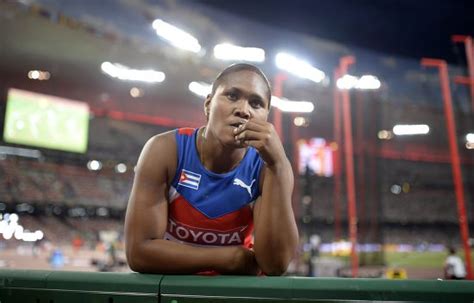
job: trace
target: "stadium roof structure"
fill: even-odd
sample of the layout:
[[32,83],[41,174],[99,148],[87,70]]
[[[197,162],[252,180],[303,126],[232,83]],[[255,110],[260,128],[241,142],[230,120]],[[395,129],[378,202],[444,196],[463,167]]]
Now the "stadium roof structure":
[[[203,123],[202,106],[203,98],[195,96],[187,88],[190,81],[211,82],[219,70],[231,63],[217,60],[212,55],[213,45],[228,41],[266,49],[267,62],[259,65],[272,79],[278,72],[273,60],[278,51],[287,50],[307,58],[330,77],[341,56],[355,53],[358,61],[354,69],[359,74],[374,73],[382,80],[384,87],[377,95],[378,100],[389,101],[393,108],[417,106],[440,113],[441,107],[438,79],[435,73],[422,72],[418,60],[404,58],[352,47],[345,43],[340,43],[290,31],[299,30],[291,19],[278,18],[284,8],[294,19],[295,13],[288,3],[263,1],[252,5],[240,2],[237,6],[219,4],[215,1],[200,3],[180,1],[95,1],[77,2],[51,0],[16,1],[0,1],[0,34],[2,41],[0,67],[5,85],[22,83],[23,87],[45,93],[53,91],[72,99],[87,101],[96,112],[116,111],[162,117],[186,117],[183,122]],[[332,100],[330,83],[316,84],[289,76],[284,85],[284,96],[296,100],[308,100],[316,103],[316,111],[311,115],[318,134],[328,136],[332,130]],[[317,27],[307,20],[311,16],[324,22],[319,31],[324,31],[324,23],[331,19],[349,32],[354,27],[382,30],[389,34],[400,26],[396,19],[391,25],[361,26],[369,21],[362,15],[349,16],[348,11],[356,5],[343,0],[336,0],[333,11],[329,10],[327,2],[323,1],[311,5],[304,1],[290,2],[300,9],[309,5],[315,15],[300,13],[302,22],[308,22],[306,28]],[[199,37],[204,49],[197,54],[178,50],[156,36],[151,25],[156,18],[167,20]],[[116,62],[134,69],[151,68],[166,72],[165,82],[157,84],[126,82],[108,77],[100,69],[102,62]],[[392,1],[386,12],[374,1],[360,1],[357,7],[376,20],[375,15],[383,10],[389,17],[404,9],[423,9],[422,5],[407,5]],[[51,79],[42,83],[28,80],[25,75],[33,68],[51,71]],[[144,90],[143,97],[134,99],[129,92],[134,87]],[[337,23],[334,12],[339,10],[349,23]],[[415,110],[397,114],[407,120],[409,115],[417,116],[420,112]],[[467,89],[463,87],[453,93],[467,95]],[[213,8],[232,9],[238,16]],[[393,39],[392,35],[379,35],[381,40]],[[274,16],[273,22],[267,20],[268,16]],[[449,38],[444,44],[451,45]],[[390,31],[385,26],[394,26]]]
[[311,1],[307,0],[281,1],[264,0],[260,1],[238,1],[196,0],[201,4],[211,7],[271,26],[311,35],[345,44],[374,50],[396,56],[403,56],[416,59],[423,57],[431,57],[445,59],[454,64],[464,64],[464,56],[457,51],[449,42],[453,34],[468,35],[474,36],[474,3],[468,0],[438,1],[422,0],[418,1],[402,0],[387,0],[383,1],[365,0],[325,0]]

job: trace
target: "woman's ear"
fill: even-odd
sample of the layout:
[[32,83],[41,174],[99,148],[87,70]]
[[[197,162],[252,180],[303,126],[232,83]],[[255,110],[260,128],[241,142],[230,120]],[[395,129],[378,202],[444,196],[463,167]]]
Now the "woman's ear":
[[206,98],[204,104],[204,112],[206,117],[210,116],[209,115],[210,109],[210,104],[212,97],[210,93]]

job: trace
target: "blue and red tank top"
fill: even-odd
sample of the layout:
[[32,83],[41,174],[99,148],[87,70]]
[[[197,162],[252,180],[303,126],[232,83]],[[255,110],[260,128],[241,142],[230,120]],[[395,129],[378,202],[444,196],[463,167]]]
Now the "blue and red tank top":
[[172,181],[169,192],[169,199],[168,224],[165,238],[187,244],[213,246],[243,245],[248,248],[252,247],[253,217],[252,204],[260,194],[259,187],[259,179],[263,161],[255,149],[250,147],[237,167],[230,171],[222,174],[213,173],[205,168],[200,161],[196,146],[196,137],[199,129],[181,128],[176,131],[176,139],[178,158],[176,173]]

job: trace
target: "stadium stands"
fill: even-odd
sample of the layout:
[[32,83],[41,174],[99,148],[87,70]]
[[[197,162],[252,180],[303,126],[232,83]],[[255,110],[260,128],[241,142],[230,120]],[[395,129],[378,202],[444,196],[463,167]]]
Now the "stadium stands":
[[[80,154],[16,144],[1,139],[0,146],[38,149],[41,156],[35,159],[0,153],[0,214],[18,213],[22,224],[28,230],[42,230],[51,243],[69,245],[78,234],[93,244],[101,231],[113,230],[122,233],[124,215],[133,179],[133,169],[143,145],[153,135],[178,127],[204,125],[202,110],[203,97],[195,96],[187,90],[190,81],[212,81],[218,70],[229,63],[218,62],[212,55],[210,41],[205,42],[208,49],[195,56],[176,50],[150,32],[150,16],[142,10],[134,16],[146,30],[146,36],[131,36],[126,31],[108,27],[105,19],[77,20],[59,8],[51,10],[38,4],[30,5],[28,1],[0,1],[0,36],[6,38],[0,61],[0,131],[4,126],[8,89],[15,88],[86,102],[90,108],[89,132],[87,152]],[[353,120],[354,152],[359,244],[406,244],[418,247],[435,243],[446,245],[460,243],[458,212],[438,77],[421,69],[417,60],[374,53],[310,37],[296,36],[225,16],[227,23],[235,23],[234,34],[246,38],[251,30],[267,49],[267,57],[273,56],[275,37],[294,42],[330,76],[340,57],[353,52],[357,59],[353,72],[372,71],[383,81],[380,90],[351,92]],[[336,223],[341,229],[340,239],[348,239],[348,225],[345,160],[341,162],[342,181],[339,214],[335,213],[334,200],[335,177],[297,176],[294,205],[303,242],[316,233],[324,244],[336,241]],[[298,114],[282,114],[282,135],[287,153],[294,164],[296,160],[295,146],[298,139],[324,138],[333,149],[335,135],[333,127],[333,84],[337,81],[329,76],[320,85],[289,75],[279,92],[287,98],[314,102],[316,111],[300,115],[308,122],[303,127],[296,127],[294,121]],[[474,120],[470,111],[468,90],[457,86],[453,91],[467,214],[472,236],[474,232],[474,165],[473,150],[466,149],[465,134],[474,131]],[[155,67],[167,72],[167,82],[156,85],[122,81],[105,75],[100,68],[102,61],[113,59],[132,68]],[[230,34],[204,10],[189,11],[185,8],[185,18],[196,32],[217,41]],[[425,123],[431,127],[427,136],[394,136],[392,127],[400,123]],[[51,69],[51,80],[35,81],[26,77],[27,71],[39,65]],[[260,65],[272,81],[276,74],[272,59]],[[96,171],[86,168],[90,160],[102,161],[102,169]],[[462,67],[449,66],[453,76],[465,73]],[[127,166],[127,172],[117,173],[114,167],[121,162]],[[132,87],[143,92],[143,97],[135,98],[131,93]],[[276,122],[277,113],[273,108],[269,119]],[[382,130],[391,135],[384,138],[377,135]],[[174,9],[183,9],[182,4],[176,3]],[[127,19],[122,24],[136,24]],[[339,150],[343,150],[345,142],[341,142]],[[153,5],[142,1],[144,6]],[[180,19],[178,13],[172,18]]]

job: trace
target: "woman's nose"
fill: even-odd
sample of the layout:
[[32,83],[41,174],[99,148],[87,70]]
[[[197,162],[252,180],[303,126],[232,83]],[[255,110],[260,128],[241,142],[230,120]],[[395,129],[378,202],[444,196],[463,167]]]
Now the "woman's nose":
[[240,117],[248,119],[251,115],[250,110],[250,106],[247,101],[248,100],[241,100],[241,101],[237,103],[236,108],[234,114],[239,116]]

